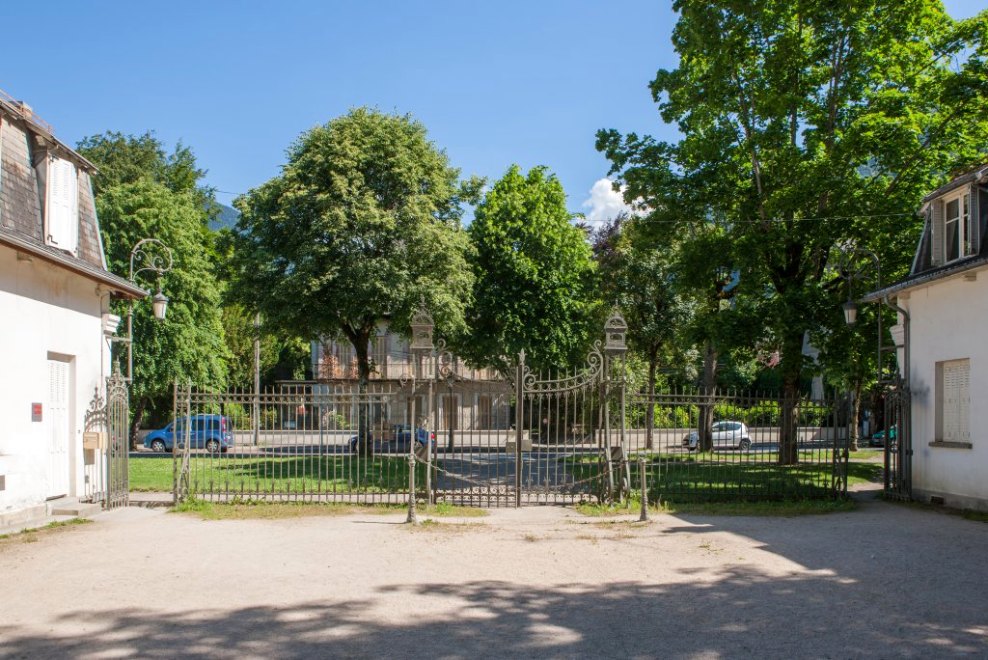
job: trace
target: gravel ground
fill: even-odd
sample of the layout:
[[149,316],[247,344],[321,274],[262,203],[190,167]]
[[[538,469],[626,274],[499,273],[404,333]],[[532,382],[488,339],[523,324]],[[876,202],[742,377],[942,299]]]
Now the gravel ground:
[[849,513],[789,518],[658,516],[644,524],[628,519],[591,519],[557,506],[494,510],[489,517],[407,527],[402,514],[260,520],[205,521],[160,510],[131,508],[100,514],[93,523],[36,535],[35,543],[16,536],[0,542],[0,657],[383,657],[464,658],[498,657],[827,658],[988,656],[988,525],[945,514],[875,501]]

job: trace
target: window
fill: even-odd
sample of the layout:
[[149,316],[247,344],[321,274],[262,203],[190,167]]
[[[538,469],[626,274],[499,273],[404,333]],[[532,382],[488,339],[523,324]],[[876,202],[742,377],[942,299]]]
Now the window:
[[947,263],[973,254],[973,246],[969,234],[971,230],[971,196],[966,187],[957,193],[934,202],[933,238],[933,264]]
[[969,419],[970,399],[969,388],[970,376],[968,358],[941,362],[936,363],[936,442],[970,443],[970,432]]
[[76,252],[78,241],[78,180],[75,166],[69,161],[52,156],[49,160],[45,214],[46,220],[46,243],[72,253]]
[[477,427],[481,429],[488,429],[493,427],[492,420],[492,400],[490,396],[486,395],[480,395],[478,398],[478,422]]

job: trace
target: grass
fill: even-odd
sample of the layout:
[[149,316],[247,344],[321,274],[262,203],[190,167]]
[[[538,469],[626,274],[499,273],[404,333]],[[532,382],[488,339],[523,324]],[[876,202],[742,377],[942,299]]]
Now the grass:
[[[225,492],[242,494],[243,499],[248,499],[252,493],[276,492],[281,493],[367,493],[408,492],[408,462],[405,456],[377,456],[368,459],[350,455],[278,457],[266,456],[192,456],[190,463],[190,480],[193,493]],[[129,461],[130,489],[136,491],[171,491],[173,482],[173,463],[170,457],[132,457]],[[425,482],[425,465],[416,466],[416,484]]]
[[[768,516],[791,517],[853,511],[858,507],[853,500],[843,499],[808,499],[804,500],[701,502],[665,502],[660,506],[650,507],[650,512],[678,515]],[[584,504],[574,507],[577,511],[587,516],[600,517],[639,513],[641,503],[633,504],[630,510],[623,505]]]
[[[328,503],[280,503],[260,502],[214,503],[202,500],[192,499],[180,504],[171,511],[178,513],[192,514],[204,520],[233,520],[286,519],[319,516],[338,516],[360,514],[382,515],[407,511],[407,506],[389,504],[371,505],[359,505]],[[478,517],[487,515],[486,510],[467,507],[460,507],[444,503],[440,503],[434,506],[425,506],[417,507],[417,513],[439,517]]]
[[[833,468],[829,449],[811,452],[800,452],[800,463],[790,466],[778,465],[774,453],[710,453],[646,455],[650,500],[661,498],[680,500],[799,500],[811,498],[829,498],[832,490]],[[883,466],[879,461],[848,461],[848,485],[877,482],[881,477]],[[598,475],[603,483],[604,466],[598,456],[573,456],[566,459],[576,480],[591,479]],[[631,485],[640,485],[638,462],[633,459],[630,464]]]
[[73,518],[65,521],[54,521],[42,527],[33,529],[27,529],[17,532],[0,535],[0,542],[20,541],[26,543],[37,542],[40,537],[51,533],[56,530],[87,524],[93,521],[86,518]]
[[[650,500],[671,499],[676,501],[749,500],[795,500],[830,497],[833,485],[831,450],[800,451],[800,463],[790,466],[777,465],[775,452],[734,452],[646,454]],[[190,463],[190,491],[196,495],[223,494],[246,502],[268,494],[300,495],[304,494],[395,493],[407,492],[409,466],[405,456],[376,456],[368,459],[351,455],[255,456],[222,456],[194,455]],[[173,462],[170,457],[134,457],[129,460],[131,490],[168,491],[172,490]],[[606,485],[605,465],[596,454],[571,456],[561,459],[560,468],[583,488],[601,495]],[[883,467],[880,452],[854,452],[855,459],[848,462],[848,485],[879,481]],[[638,462],[633,459],[630,464],[631,485],[639,486]],[[424,485],[426,466],[416,465],[416,485]]]

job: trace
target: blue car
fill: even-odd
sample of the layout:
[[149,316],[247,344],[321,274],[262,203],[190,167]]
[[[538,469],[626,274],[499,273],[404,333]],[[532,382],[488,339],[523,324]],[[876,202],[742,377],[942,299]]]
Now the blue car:
[[182,417],[175,420],[162,429],[150,432],[144,439],[144,447],[156,452],[171,452],[177,443],[179,447],[183,448],[186,435],[186,420],[192,421],[189,433],[191,447],[197,449],[204,449],[213,454],[227,451],[233,444],[232,425],[226,416],[210,414],[212,415],[194,415],[189,418]]
[[[390,430],[390,438],[372,438],[374,452],[407,452],[412,435],[410,426],[406,424],[398,424],[392,426]],[[431,433],[420,427],[416,427],[415,432],[416,448],[426,446],[429,438],[435,439],[435,433]],[[358,436],[352,436],[349,441],[350,451],[356,451],[358,444]]]

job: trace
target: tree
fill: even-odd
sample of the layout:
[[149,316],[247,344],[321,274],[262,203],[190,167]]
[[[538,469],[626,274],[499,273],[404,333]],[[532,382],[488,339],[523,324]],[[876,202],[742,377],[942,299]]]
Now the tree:
[[[281,174],[235,201],[242,214],[235,233],[236,295],[247,308],[262,311],[266,324],[297,336],[347,338],[356,351],[360,387],[366,386],[371,372],[368,344],[380,320],[388,317],[393,330],[407,329],[410,317],[423,299],[430,306],[440,334],[455,335],[465,330],[464,313],[470,298],[472,276],[466,260],[470,242],[460,225],[463,200],[474,198],[481,182],[473,180],[461,185],[444,152],[428,140],[424,126],[412,118],[360,108],[303,134],[291,148]],[[370,450],[365,425],[360,432],[363,450]]]
[[198,167],[192,150],[180,142],[175,147],[171,154],[167,154],[161,142],[149,131],[137,136],[108,131],[102,134],[85,137],[77,145],[78,152],[99,166],[99,171],[94,180],[94,192],[97,197],[103,190],[125,183],[132,183],[145,178],[160,183],[173,192],[192,194],[205,212],[204,223],[220,212],[212,189],[201,184],[206,172]]
[[878,252],[894,274],[909,256],[889,251],[891,246],[911,245],[920,230],[914,212],[923,194],[935,188],[953,168],[982,160],[986,136],[986,85],[983,39],[987,14],[957,25],[946,15],[939,0],[854,0],[850,2],[770,0],[748,2],[680,0],[674,4],[680,15],[672,40],[681,60],[678,69],[660,70],[650,86],[664,120],[676,124],[683,138],[672,144],[606,130],[598,133],[598,144],[623,176],[629,198],[659,199],[665,208],[684,208],[697,200],[712,218],[723,219],[733,262],[743,281],[765,289],[758,310],[781,352],[783,414],[779,462],[795,464],[799,389],[804,367],[802,345],[805,334],[836,322],[839,299],[828,286],[828,265],[834,245],[853,240]]
[[469,361],[506,370],[523,348],[529,363],[536,371],[575,364],[582,358],[589,344],[591,326],[598,306],[593,294],[594,265],[584,232],[570,223],[572,216],[566,209],[564,191],[558,179],[541,167],[534,168],[525,176],[516,164],[487,193],[477,208],[469,232],[474,248],[471,261],[476,279],[468,320],[473,331],[469,341],[457,349]]
[[[139,279],[139,283],[150,288],[159,285],[169,298],[168,314],[164,323],[154,320],[149,298],[136,302],[134,312],[134,365],[131,389],[132,413],[132,436],[134,440],[146,411],[160,419],[171,408],[173,384],[176,380],[189,381],[202,386],[219,387],[225,383],[227,354],[220,317],[220,288],[215,279],[204,246],[209,242],[198,201],[191,193],[178,194],[149,179],[141,179],[134,183],[117,184],[102,190],[96,201],[102,235],[110,270],[119,273],[128,273],[131,249],[141,238],[156,237],[173,249],[174,267],[157,282]],[[122,307],[117,313],[126,313]]]
[[[163,324],[153,321],[148,300],[137,302],[134,318],[134,378],[131,388],[133,442],[147,412],[154,421],[162,421],[171,409],[172,384],[175,380],[190,381],[203,386],[218,386],[225,381],[228,350],[223,344],[224,333],[220,321],[220,285],[213,270],[213,237],[207,228],[210,212],[215,206],[212,190],[200,184],[205,172],[197,167],[192,150],[180,144],[169,155],[151,131],[139,136],[110,132],[85,138],[77,144],[77,151],[100,168],[93,182],[104,247],[111,271],[124,275],[129,274],[131,249],[141,238],[159,238],[173,251],[174,269],[160,283],[146,280],[139,282],[149,287],[160,284],[170,299],[168,317]],[[116,306],[117,313],[126,314],[126,307]]]
[[[658,368],[662,361],[682,357],[681,342],[677,341],[693,313],[695,306],[690,299],[677,294],[674,274],[669,259],[671,251],[657,248],[642,231],[640,218],[620,216],[595,232],[593,244],[594,255],[598,264],[602,295],[605,300],[614,301],[620,308],[628,325],[628,347],[643,358],[647,366],[646,384],[649,402],[654,402]],[[648,449],[653,449],[654,404],[646,407],[646,444]]]

